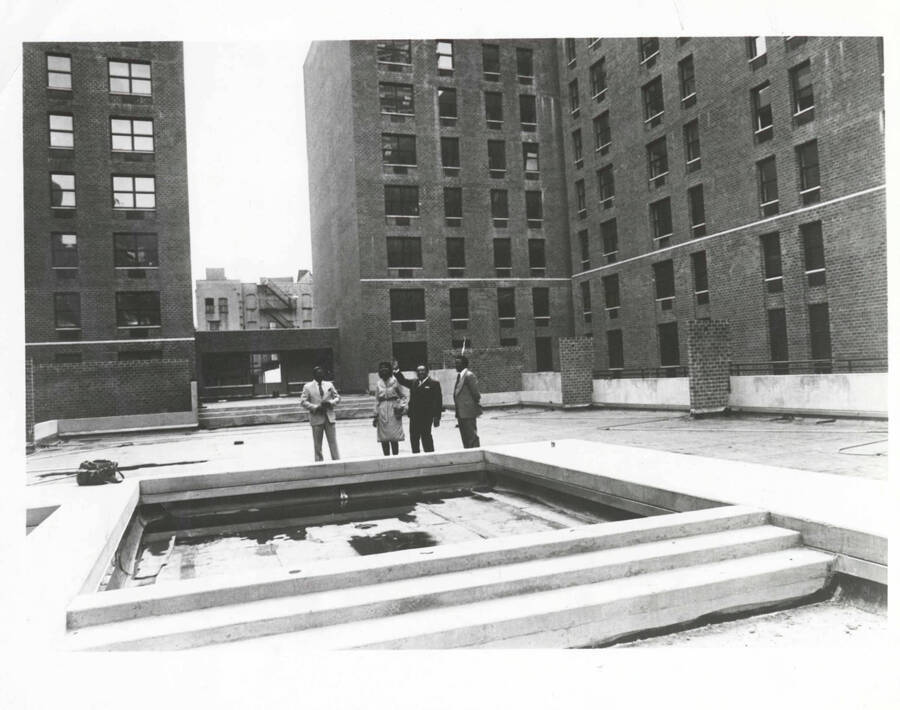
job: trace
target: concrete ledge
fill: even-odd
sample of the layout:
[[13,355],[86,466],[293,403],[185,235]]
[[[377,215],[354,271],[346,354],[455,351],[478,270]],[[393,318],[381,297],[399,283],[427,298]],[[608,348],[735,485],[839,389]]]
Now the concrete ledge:
[[728,409],[735,412],[741,412],[763,414],[788,414],[801,417],[834,417],[888,420],[888,412],[874,411],[827,409],[813,409],[743,406],[737,406],[729,405]]
[[35,424],[35,442],[44,441],[59,437],[69,437],[113,433],[122,433],[138,431],[196,428],[198,424],[196,412],[185,412],[157,413],[72,419],[52,420]]

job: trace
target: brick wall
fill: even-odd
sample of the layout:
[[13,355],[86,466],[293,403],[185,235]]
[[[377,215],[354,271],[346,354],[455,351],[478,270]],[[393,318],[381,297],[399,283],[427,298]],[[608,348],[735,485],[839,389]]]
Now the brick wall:
[[185,360],[106,362],[98,361],[59,365],[35,365],[33,369],[34,381],[34,420],[38,422],[49,420],[166,412],[191,411],[190,375],[192,362]]
[[687,354],[689,370],[690,406],[692,415],[720,412],[726,408],[730,391],[730,325],[727,321],[694,320],[687,322]]
[[562,398],[563,406],[573,406],[588,405],[592,402],[593,388],[593,339],[588,337],[559,338],[559,358],[561,374]]
[[34,437],[34,394],[33,371],[33,364],[31,359],[26,359],[25,382],[26,416],[26,442],[32,442]]
[[[489,392],[516,392],[522,390],[523,354],[521,346],[508,347],[482,348],[467,349],[466,354],[469,360],[469,368],[474,372],[478,379],[479,388],[482,393]],[[457,350],[444,350],[443,355],[443,368],[454,368],[454,358],[461,353]]]

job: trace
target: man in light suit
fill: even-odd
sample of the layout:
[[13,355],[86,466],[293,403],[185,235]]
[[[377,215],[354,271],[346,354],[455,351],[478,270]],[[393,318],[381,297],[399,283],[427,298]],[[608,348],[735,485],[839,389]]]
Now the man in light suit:
[[458,373],[454,389],[455,415],[457,419],[462,441],[464,448],[472,448],[480,446],[480,441],[478,436],[476,419],[482,412],[480,405],[480,395],[475,374],[468,369],[469,362],[467,356],[462,355],[455,357],[455,368]]
[[324,381],[324,370],[317,365],[313,370],[313,381],[306,383],[303,388],[300,400],[300,405],[309,412],[309,420],[312,430],[314,445],[315,461],[323,461],[322,445],[323,433],[327,438],[332,460],[338,460],[339,456],[335,428],[335,414],[334,407],[340,401],[340,397],[332,382]]

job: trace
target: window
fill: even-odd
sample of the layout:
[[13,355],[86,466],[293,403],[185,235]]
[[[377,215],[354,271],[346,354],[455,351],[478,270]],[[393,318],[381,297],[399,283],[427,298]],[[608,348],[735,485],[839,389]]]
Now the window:
[[146,233],[118,233],[113,235],[114,249],[114,266],[122,268],[149,268],[158,267],[159,263],[158,256],[158,238],[156,234]]
[[824,244],[823,243],[821,223],[817,221],[800,225],[800,231],[804,254],[804,265],[809,287],[824,285],[826,281]]
[[617,256],[618,247],[617,224],[616,219],[612,219],[600,224],[600,231],[603,253],[607,264],[617,262]]
[[381,111],[383,114],[406,115],[414,115],[414,98],[412,85],[381,82],[379,85],[379,96]]
[[508,276],[511,268],[511,239],[502,238],[493,240],[493,253],[495,270],[506,272],[504,273],[498,273],[498,276]]
[[608,369],[624,369],[624,358],[622,330],[609,330],[607,333]]
[[76,234],[70,233],[55,233],[51,235],[51,249],[52,267],[56,269],[70,269],[77,268],[79,264],[78,255]]
[[[614,274],[602,278],[605,306],[607,310],[616,309],[620,308],[620,299],[619,278],[619,274]],[[611,315],[610,317],[615,317]]]
[[212,320],[207,323],[209,331],[220,331],[220,322],[217,320]]
[[679,71],[682,106],[686,108],[692,105],[696,102],[696,93],[693,55],[689,55],[683,59],[678,63]]
[[649,179],[653,186],[659,187],[665,183],[665,177],[668,172],[668,165],[666,139],[664,136],[656,140],[646,146],[647,159],[648,163]]
[[519,103],[520,121],[522,129],[526,131],[534,131],[537,121],[536,100],[535,95],[525,94],[519,94]]
[[581,266],[581,270],[587,270],[591,268],[590,251],[590,243],[588,230],[580,230],[578,233],[578,238],[580,250]]
[[655,296],[657,301],[672,300],[675,296],[674,268],[672,259],[653,264],[653,272],[655,287]]
[[800,184],[800,195],[802,204],[806,205],[820,202],[821,196],[819,162],[816,139],[796,147],[796,152]]
[[205,298],[205,315],[215,315],[215,298]]
[[420,321],[425,320],[425,302],[423,289],[391,289],[389,293],[391,321]]
[[388,268],[420,268],[422,265],[422,256],[421,239],[417,237],[395,236],[387,236],[387,262]]
[[419,216],[418,186],[385,185],[384,189],[385,203],[385,216]]
[[464,269],[466,265],[465,252],[465,242],[464,238],[458,237],[452,237],[446,239],[446,252],[448,269],[454,270],[457,269]]
[[536,366],[536,371],[553,371],[553,356],[552,337],[540,336],[535,338]]
[[469,313],[469,309],[468,290],[464,288],[454,288],[449,290],[450,310],[451,323],[453,329],[464,329],[468,327]]
[[439,118],[450,118],[454,119],[458,117],[457,100],[456,90],[451,88],[438,87],[438,108]]
[[663,94],[662,87],[662,78],[659,76],[642,86],[642,93],[645,124],[652,126],[657,125],[664,110]]
[[613,165],[608,165],[597,171],[599,198],[604,208],[608,208],[612,205],[612,201],[615,195],[615,189],[613,169]]
[[55,148],[74,148],[74,137],[73,116],[62,114],[49,114],[49,146]]
[[495,221],[495,226],[501,226],[496,224],[496,220],[507,220],[509,216],[508,205],[508,195],[507,190],[503,189],[490,190],[491,210],[492,217]]
[[597,37],[593,37],[591,38],[587,38],[587,41],[589,49],[594,49],[600,46],[601,38]]
[[778,189],[775,157],[773,156],[757,162],[757,168],[760,197],[760,205],[763,216],[769,216],[779,213],[779,208]]
[[660,365],[663,367],[673,367],[680,365],[680,357],[678,337],[678,330],[676,321],[657,325],[658,331],[660,354]]
[[500,347],[514,347],[518,345],[518,338],[500,338]]
[[669,198],[666,198],[650,204],[649,208],[652,238],[656,244],[657,248],[661,248],[667,245],[672,233],[671,211]]
[[392,343],[392,353],[394,358],[398,363],[399,368],[404,371],[415,370],[419,364],[428,364],[428,359],[427,342],[417,341],[415,342],[396,342]]
[[565,42],[565,50],[567,62],[571,66],[576,60],[576,51],[575,40],[572,38],[566,38],[564,44]]
[[768,329],[769,333],[770,357],[773,364],[773,374],[789,374],[788,363],[789,356],[785,310],[781,308],[767,310]]
[[526,48],[516,48],[517,74],[518,78],[533,78],[534,74],[533,55],[533,50]]
[[570,81],[568,86],[570,113],[575,114],[580,110],[580,97],[577,78]]
[[388,134],[382,134],[382,148],[383,164],[393,166],[415,166],[417,163],[416,148],[416,137],[412,135]]
[[56,353],[54,356],[54,364],[79,364],[83,362],[82,353]]
[[701,167],[699,124],[696,119],[684,125],[683,130],[684,146],[687,172],[693,172]]
[[532,289],[533,316],[535,321],[535,325],[540,326],[549,325],[550,316],[549,295],[549,288],[545,287],[537,287]]
[[538,173],[540,169],[539,166],[539,144],[528,142],[522,143],[523,164],[526,178],[533,177],[526,173]]
[[76,207],[75,190],[75,174],[57,173],[51,175],[51,207],[72,208]]
[[111,144],[112,150],[119,151],[142,152],[154,152],[153,119],[132,119],[110,118],[110,124]]
[[581,167],[581,162],[583,157],[582,150],[582,135],[580,129],[576,129],[572,134],[573,156],[576,166],[577,167]]
[[[162,360],[162,350],[157,349],[155,350],[142,350],[122,351],[117,353],[117,357],[118,361],[134,361],[157,360]],[[214,322],[215,326],[219,326],[218,322]],[[212,327],[209,329],[218,329]],[[211,327],[214,323],[210,323]]]
[[441,157],[443,168],[453,168],[458,169],[460,165],[459,138],[453,137],[441,137],[440,141],[441,149]]
[[639,51],[641,64],[647,64],[648,66],[652,66],[652,61],[659,53],[659,40],[655,37],[649,38],[639,38]]
[[593,126],[595,151],[600,151],[602,155],[607,151],[611,141],[611,133],[609,115],[607,110],[593,119]]
[[55,328],[58,330],[81,330],[81,322],[80,297],[78,293],[56,293],[54,296],[54,316]]
[[116,294],[116,304],[117,326],[121,328],[146,327],[156,327],[161,325],[160,312],[160,297],[158,292],[147,291],[139,292],[121,292]]
[[512,288],[497,288],[498,315],[501,327],[505,327],[505,324],[512,325],[516,315],[515,290]]
[[151,176],[129,176],[113,175],[112,179],[113,197],[113,207],[120,209],[155,209],[155,178]]
[[498,45],[494,44],[482,44],[483,73],[486,80],[496,81],[499,80],[500,68],[500,49]]
[[484,96],[485,102],[485,116],[489,127],[500,127],[497,125],[503,122],[503,107],[502,94],[498,92],[485,92]]
[[449,187],[444,189],[444,206],[445,218],[449,219],[458,220],[462,218],[462,189],[458,187]]
[[583,321],[585,323],[591,323],[592,317],[591,290],[589,281],[585,280],[580,283]]
[[488,166],[492,176],[495,171],[501,173],[496,177],[502,177],[506,170],[506,145],[504,140],[488,140]]
[[108,65],[109,81],[109,92],[114,93],[144,95],[151,96],[151,66],[149,62],[109,61]]
[[696,185],[688,189],[688,200],[689,214],[691,225],[691,236],[695,238],[704,236],[707,232],[705,218],[705,211],[703,185]]
[[526,203],[526,216],[528,227],[540,227],[543,219],[542,195],[542,191],[525,191]]
[[576,206],[578,214],[583,217],[586,213],[586,198],[584,180],[582,179],[575,182]]
[[377,62],[382,63],[410,65],[412,64],[411,53],[411,42],[408,40],[383,40],[376,43],[376,54]]
[[436,56],[438,72],[441,75],[452,75],[454,67],[454,52],[453,41],[449,40],[438,40],[436,43]]
[[753,36],[746,39],[747,47],[747,55],[749,60],[751,61],[766,54],[766,41],[764,36]]
[[693,274],[695,298],[698,305],[709,304],[709,298],[708,275],[706,253],[705,251],[700,251],[691,254],[692,270]]
[[71,90],[72,86],[72,81],[71,58],[68,56],[46,54],[47,72],[47,87],[55,89]]
[[227,315],[229,311],[227,298],[221,296],[218,300],[218,309],[219,313],[223,315]]
[[[810,352],[812,360],[830,360],[832,355],[830,336],[829,307],[827,303],[810,304],[808,308],[810,335]],[[820,372],[825,368],[817,367],[815,371]]]
[[773,118],[771,104],[771,100],[770,83],[767,81],[759,86],[751,90],[751,99],[753,114],[754,131],[756,142],[760,143],[772,138],[773,132]]
[[771,293],[775,293],[783,291],[783,280],[782,263],[779,234],[776,232],[760,236],[763,260],[764,276],[767,292]]
[[545,275],[546,263],[545,240],[541,239],[529,239],[528,244],[529,263],[530,273],[531,277],[540,277]]
[[784,42],[785,40],[785,50],[789,52],[797,49],[804,44],[805,44],[809,37],[803,36],[786,36]]
[[792,105],[795,122],[799,125],[813,119],[814,99],[810,63],[808,59],[789,71],[792,97]]
[[605,62],[605,58],[601,58],[590,67],[590,78],[592,97],[598,101],[603,98],[607,88],[607,82]]

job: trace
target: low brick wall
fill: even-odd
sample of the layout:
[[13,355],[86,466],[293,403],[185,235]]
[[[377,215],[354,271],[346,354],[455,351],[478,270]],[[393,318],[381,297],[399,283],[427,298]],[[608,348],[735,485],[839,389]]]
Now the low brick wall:
[[168,412],[188,412],[192,410],[191,384],[193,373],[192,361],[186,359],[130,361],[92,361],[70,364],[43,364],[33,366],[34,392],[34,421],[73,419]]
[[593,391],[592,373],[593,365],[593,339],[588,337],[558,338],[561,378],[562,406],[585,406],[591,404]]
[[[469,367],[477,376],[480,392],[485,393],[508,392],[519,392],[522,388],[523,354],[521,347],[479,348],[467,350],[466,355],[469,360]],[[459,350],[444,350],[443,355],[444,369],[453,369],[455,357],[459,354]]]
[[726,321],[694,320],[688,322],[687,342],[690,379],[690,410],[693,415],[723,412],[728,405],[730,386],[730,363],[731,359],[730,338],[730,324]]

